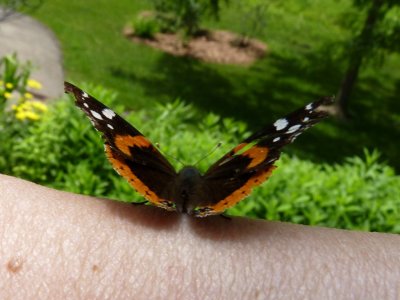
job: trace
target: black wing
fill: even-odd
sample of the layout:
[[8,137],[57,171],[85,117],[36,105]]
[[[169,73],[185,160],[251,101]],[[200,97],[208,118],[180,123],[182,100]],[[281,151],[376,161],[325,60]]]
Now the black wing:
[[221,213],[241,200],[249,194],[253,188],[268,179],[275,168],[274,163],[280,157],[281,149],[286,145],[292,142],[303,132],[327,116],[327,113],[318,109],[323,105],[332,103],[332,98],[326,97],[309,104],[266,127],[256,132],[246,139],[211,166],[203,176],[205,192],[211,196],[197,210],[197,216],[204,216]]
[[74,95],[76,104],[89,118],[96,129],[101,132],[105,141],[105,151],[108,158],[116,171],[122,176],[142,195],[149,201],[155,205],[172,211],[172,199],[170,199],[167,190],[176,177],[176,172],[173,167],[163,155],[140,132],[112,110],[88,94],[70,83],[65,82],[65,91]]

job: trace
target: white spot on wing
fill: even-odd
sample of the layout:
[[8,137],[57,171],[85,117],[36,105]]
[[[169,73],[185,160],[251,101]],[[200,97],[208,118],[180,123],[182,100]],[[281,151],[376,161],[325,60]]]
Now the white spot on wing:
[[84,107],[89,108],[89,106],[85,101],[83,104]]
[[303,122],[305,122],[309,121],[309,117],[305,117],[303,120]]
[[114,128],[112,125],[108,124],[107,123],[107,127],[113,130]]
[[273,139],[273,142],[276,142],[280,140],[282,138],[279,137],[277,137]]
[[101,120],[103,120],[102,116],[98,113],[96,111],[90,110],[90,112],[94,118]]
[[102,113],[103,115],[109,119],[111,119],[116,115],[115,112],[114,112],[110,109],[107,108],[103,110]]
[[313,104],[311,103],[310,103],[304,108],[307,110],[311,110],[313,108]]
[[287,120],[283,118],[284,119],[279,119],[274,123],[274,127],[275,126],[277,131],[284,129],[288,124],[288,121]]
[[83,92],[82,95],[83,98],[88,98],[89,97],[87,93],[85,92]]
[[300,130],[301,125],[297,124],[298,125],[294,125],[290,127],[286,133],[293,133],[297,131],[299,128]]

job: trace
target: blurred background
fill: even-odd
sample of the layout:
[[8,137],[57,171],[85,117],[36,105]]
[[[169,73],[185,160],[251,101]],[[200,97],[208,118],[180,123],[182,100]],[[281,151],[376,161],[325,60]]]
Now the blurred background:
[[[329,108],[330,117],[299,137],[294,144],[287,146],[272,178],[228,213],[237,215],[341,228],[400,233],[400,154],[400,2],[393,0],[291,0],[285,1],[193,0],[101,1],[55,0],[0,0],[0,172],[23,178],[58,189],[127,201],[141,200],[139,196],[114,172],[104,156],[101,139],[84,116],[74,106],[72,100],[63,94],[63,81],[68,80],[84,89],[125,117],[154,142],[160,143],[161,151],[169,157],[176,157],[188,164],[194,163],[222,141],[224,146],[198,165],[203,170],[251,132],[322,96],[336,96],[336,104]],[[180,164],[169,158],[180,169]]]

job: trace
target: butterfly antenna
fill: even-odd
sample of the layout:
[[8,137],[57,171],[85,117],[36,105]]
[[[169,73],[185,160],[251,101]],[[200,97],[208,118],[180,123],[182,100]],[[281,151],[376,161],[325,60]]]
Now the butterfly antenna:
[[222,143],[223,142],[218,142],[216,146],[208,153],[196,162],[194,165],[195,166],[203,160],[208,157],[212,154],[219,148],[221,147]]
[[161,150],[161,147],[159,143],[155,143],[155,145],[158,149],[161,153],[162,152],[163,155],[178,162],[179,163],[183,166],[185,166],[185,164],[179,159],[175,157],[165,153]]

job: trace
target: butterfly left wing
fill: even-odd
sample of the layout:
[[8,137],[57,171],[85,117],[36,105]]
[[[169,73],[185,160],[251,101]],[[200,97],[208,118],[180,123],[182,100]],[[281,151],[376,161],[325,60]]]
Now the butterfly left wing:
[[172,200],[170,197],[169,188],[176,177],[176,172],[173,167],[163,155],[140,132],[112,110],[88,94],[72,84],[65,82],[65,91],[74,95],[76,100],[76,104],[89,118],[96,129],[101,132],[105,141],[105,150],[107,157],[116,171],[122,176],[143,196],[154,205],[170,210],[174,210]]
[[210,215],[223,213],[225,210],[234,205],[250,194],[251,190],[269,178],[275,168],[274,163],[280,156],[281,150],[284,146],[294,141],[297,136],[327,116],[325,112],[319,110],[320,106],[332,103],[332,98],[327,97],[311,103],[253,134],[225,155],[210,167],[203,177],[203,182],[204,194],[210,195],[209,199],[205,199],[203,204],[198,207],[194,212],[195,216],[204,217]]

